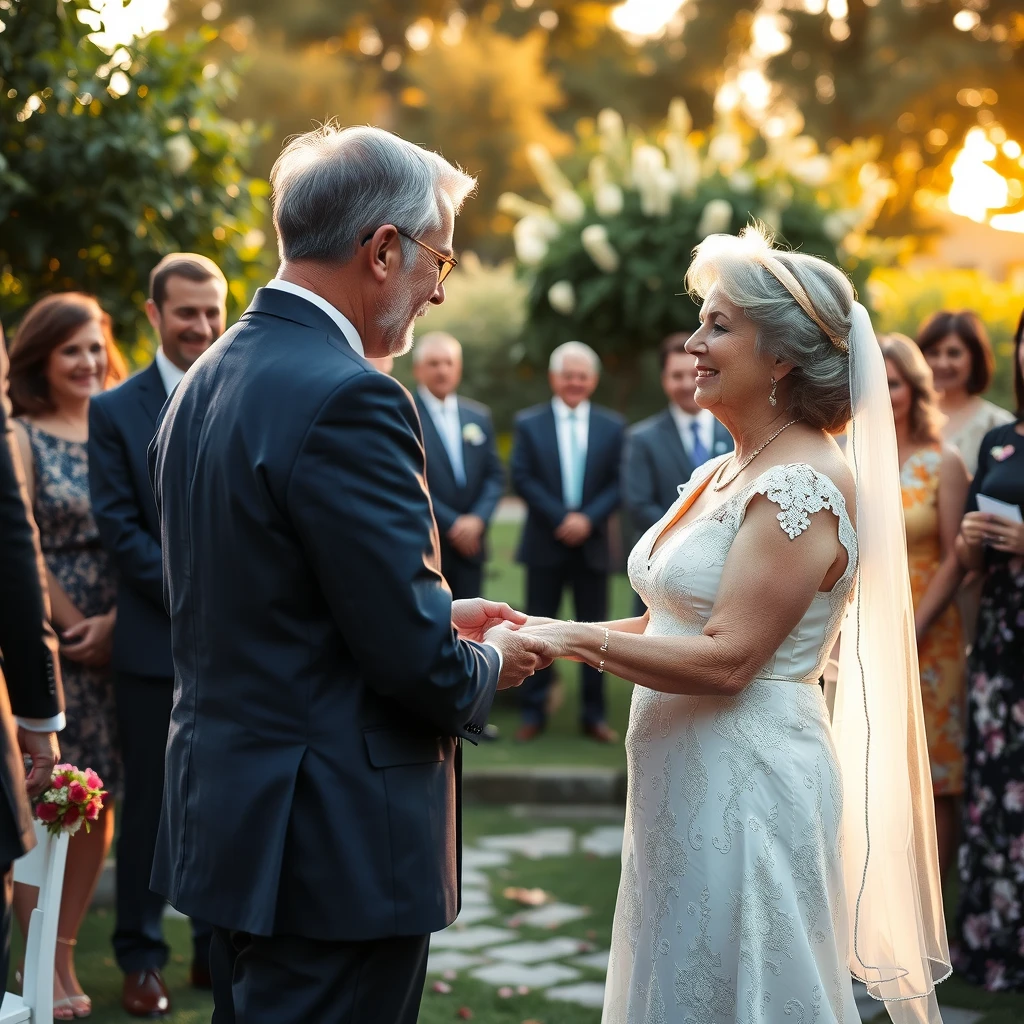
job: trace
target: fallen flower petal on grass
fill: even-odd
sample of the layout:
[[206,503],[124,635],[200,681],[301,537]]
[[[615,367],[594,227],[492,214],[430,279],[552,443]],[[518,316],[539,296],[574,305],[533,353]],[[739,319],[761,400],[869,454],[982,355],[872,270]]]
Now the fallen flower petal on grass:
[[550,895],[540,888],[508,887],[503,892],[504,898],[527,906],[540,906],[547,902],[551,899]]

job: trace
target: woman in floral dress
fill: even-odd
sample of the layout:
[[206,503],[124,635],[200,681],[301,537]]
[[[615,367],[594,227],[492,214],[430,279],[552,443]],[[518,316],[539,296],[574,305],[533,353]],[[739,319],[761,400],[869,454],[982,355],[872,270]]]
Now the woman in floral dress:
[[[110,334],[110,320],[91,296],[68,292],[40,300],[25,314],[11,347],[10,395],[17,418],[14,425],[46,566],[53,621],[61,638],[61,664],[66,706],[66,726],[58,736],[63,761],[99,772],[109,793],[104,810],[88,835],[80,832],[69,848],[60,912],[55,967],[54,1018],[88,1017],[92,1005],[78,983],[73,957],[77,934],[103,867],[114,831],[113,805],[121,782],[110,659],[115,611],[115,580],[91,513],[87,462],[88,408],[91,395],[122,379],[126,370]],[[33,903],[32,895],[20,886],[14,902],[23,930]]]
[[952,862],[956,846],[957,800],[963,790],[964,684],[965,669],[960,614],[952,598],[963,575],[954,547],[969,486],[967,471],[957,449],[941,442],[941,417],[932,383],[932,372],[920,351],[910,339],[894,333],[880,339],[888,376],[901,468],[901,482],[924,711],[934,797],[940,868],[944,876]]
[[984,578],[976,639],[968,667],[968,720],[963,843],[959,855],[961,898],[957,919],[956,967],[966,978],[991,990],[1024,989],[1024,526],[1008,517],[978,512],[978,495],[985,495],[1024,509],[1024,315],[1017,328],[1014,357],[1017,422],[992,429],[982,441],[978,467],[956,548],[965,567],[983,572]]

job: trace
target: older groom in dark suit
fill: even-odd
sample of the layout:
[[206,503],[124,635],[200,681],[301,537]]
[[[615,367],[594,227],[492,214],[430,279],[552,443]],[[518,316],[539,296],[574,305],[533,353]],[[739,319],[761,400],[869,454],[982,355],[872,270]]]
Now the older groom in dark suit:
[[[608,519],[618,506],[620,497],[619,477],[624,421],[618,414],[589,403],[599,379],[600,359],[590,347],[574,340],[557,347],[551,356],[548,371],[553,400],[520,413],[516,418],[511,465],[512,484],[528,505],[528,515],[517,556],[527,569],[527,612],[536,616],[556,617],[565,588],[572,589],[576,616],[589,622],[607,619],[609,559]],[[602,677],[595,668],[582,664],[581,725],[584,733],[599,742],[612,742],[618,737],[606,722]],[[522,691],[522,725],[515,736],[520,743],[534,739],[544,728],[551,671],[545,669],[524,684]]]
[[[159,522],[148,472],[147,453],[162,406],[195,361],[225,330],[227,284],[219,268],[204,256],[177,252],[163,258],[151,272],[147,314],[160,342],[153,363],[118,387],[96,396],[90,404],[89,469],[92,507],[103,544],[119,574],[118,609],[113,655],[118,718],[125,779],[117,853],[115,955],[124,975],[122,1006],[131,1015],[146,1017],[166,1016],[171,1004],[161,973],[169,954],[162,927],[165,898],[149,889],[163,790],[164,761],[174,684],[169,619],[163,604]],[[210,925],[193,919],[194,954],[190,980],[197,987],[209,987]]]
[[666,338],[660,349],[661,383],[669,404],[664,410],[630,427],[627,433],[622,462],[623,505],[627,512],[634,542],[667,511],[678,496],[678,486],[687,482],[694,471],[710,459],[732,450],[733,442],[728,432],[714,416],[695,403],[696,375],[696,359],[684,349],[689,333],[677,333]]
[[[29,796],[37,796],[48,787],[52,768],[59,754],[56,734],[64,727],[63,696],[60,683],[57,640],[49,624],[44,571],[36,530],[28,515],[24,479],[15,444],[8,427],[10,409],[7,397],[7,355],[0,329],[0,885],[0,977],[7,979],[12,901],[12,862],[36,845]],[[26,780],[24,757],[31,759],[31,770]]]
[[274,220],[282,262],[278,278],[259,291],[242,319],[196,363],[172,397],[149,455],[163,537],[165,599],[170,610],[176,681],[154,884],[179,909],[214,922],[212,958],[216,1024],[300,1024],[351,1021],[366,1024],[413,1024],[418,1014],[430,933],[450,924],[460,908],[460,745],[481,733],[497,687],[515,685],[549,659],[546,645],[508,627],[526,617],[483,599],[454,603],[439,569],[438,536],[428,496],[419,419],[409,392],[364,359],[408,351],[416,317],[444,299],[455,217],[475,181],[441,158],[379,129],[324,127],[290,141],[272,171]]
[[482,592],[483,567],[486,555],[486,531],[505,486],[504,471],[498,455],[490,412],[487,407],[456,394],[462,376],[462,352],[460,343],[449,334],[434,331],[418,339],[412,354],[414,374],[418,384],[416,400],[423,431],[429,489],[440,536],[441,567],[455,599],[478,597]]

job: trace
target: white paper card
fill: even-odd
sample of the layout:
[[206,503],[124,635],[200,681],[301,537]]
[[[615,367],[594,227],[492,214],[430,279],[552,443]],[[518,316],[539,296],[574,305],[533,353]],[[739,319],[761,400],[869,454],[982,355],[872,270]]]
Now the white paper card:
[[1016,523],[1024,523],[1024,518],[1018,505],[1007,503],[983,494],[977,494],[978,511],[988,514],[996,515]]

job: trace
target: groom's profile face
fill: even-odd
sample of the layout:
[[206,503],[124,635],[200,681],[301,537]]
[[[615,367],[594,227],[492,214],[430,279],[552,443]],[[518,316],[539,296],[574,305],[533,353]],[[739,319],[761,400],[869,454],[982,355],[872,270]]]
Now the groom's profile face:
[[[430,306],[443,304],[445,296],[445,286],[439,283],[438,259],[416,242],[408,241],[403,248],[402,268],[389,285],[379,319],[379,325],[387,353],[396,356],[407,353],[412,347],[416,320],[427,312]],[[436,228],[426,230],[418,240],[445,254],[451,254],[455,215],[450,204],[445,203],[442,208],[441,224]]]

